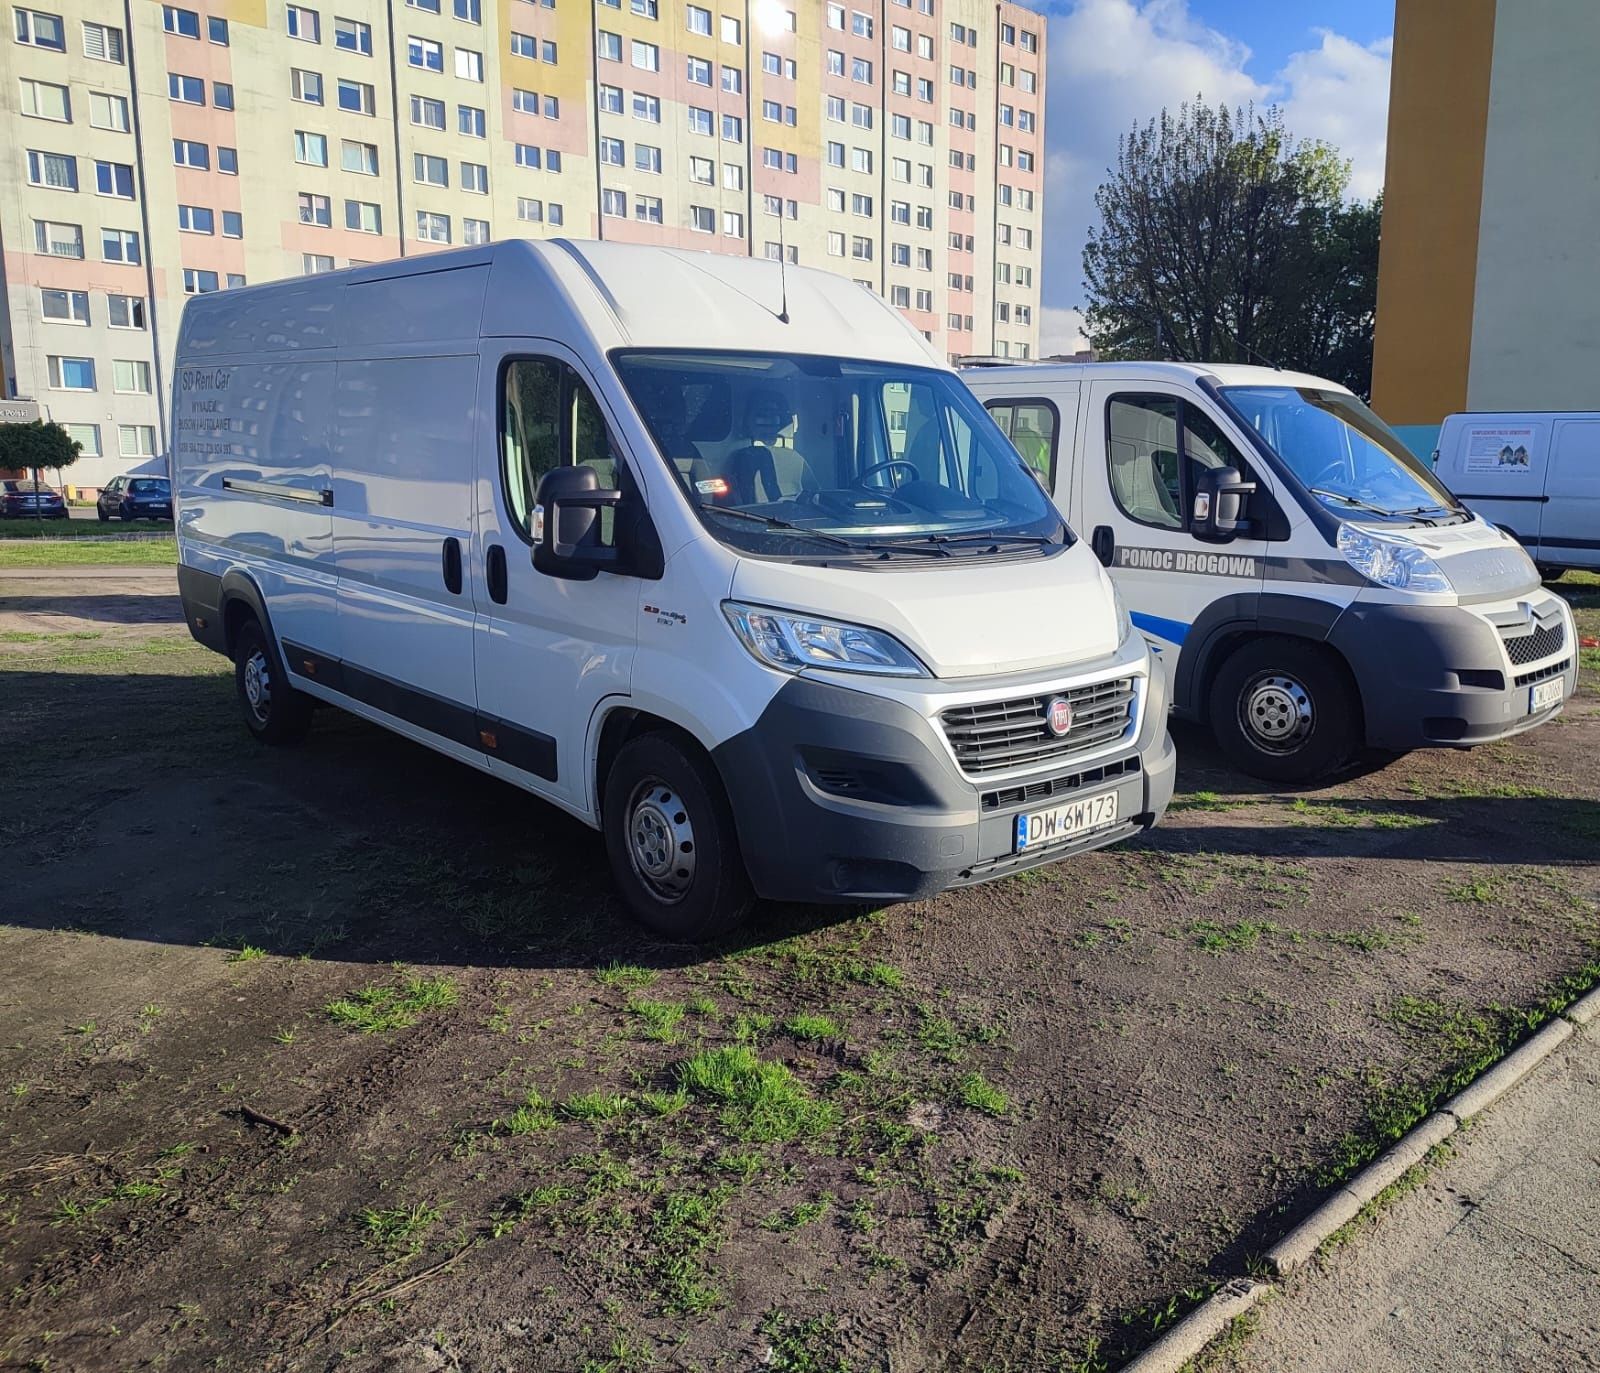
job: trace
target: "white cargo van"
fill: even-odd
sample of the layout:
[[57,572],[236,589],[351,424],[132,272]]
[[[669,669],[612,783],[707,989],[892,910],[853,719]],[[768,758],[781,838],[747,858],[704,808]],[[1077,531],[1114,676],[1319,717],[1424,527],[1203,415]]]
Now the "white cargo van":
[[1424,746],[1466,746],[1504,737],[1553,718],[1576,685],[1578,644],[1566,601],[1545,590],[1531,561],[1513,540],[1467,510],[1350,391],[1321,379],[1267,368],[1131,362],[977,367],[962,374],[1111,572],[1138,625],[1174,664],[1173,705],[1180,713],[1209,722],[1224,751],[1244,770],[1272,780],[1307,780],[1341,765],[1360,744],[1396,752]]
[[1100,567],[960,380],[885,302],[842,277],[757,261],[642,247],[560,241],[510,242],[190,299],[175,364],[173,447],[182,596],[192,634],[233,659],[245,723],[268,742],[302,735],[313,702],[337,705],[539,795],[604,832],[613,874],[632,911],[669,936],[703,937],[731,925],[757,896],[815,902],[894,901],[991,878],[1115,841],[1154,824],[1169,802],[1175,759],[1166,728],[1166,683]]
[[1446,418],[1441,428],[1435,458],[1437,475],[1466,506],[1515,537],[1526,549],[1546,576],[1556,577],[1569,568],[1600,569],[1600,412],[1457,413]]

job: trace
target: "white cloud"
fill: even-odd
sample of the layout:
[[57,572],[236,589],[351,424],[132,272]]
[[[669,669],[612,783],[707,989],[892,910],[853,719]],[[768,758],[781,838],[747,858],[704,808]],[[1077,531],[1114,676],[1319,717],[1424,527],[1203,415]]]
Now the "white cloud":
[[1296,137],[1333,142],[1353,163],[1352,193],[1368,197],[1382,186],[1390,40],[1364,47],[1331,31],[1320,31],[1318,47],[1292,54],[1271,81],[1259,80],[1247,70],[1252,55],[1245,43],[1196,19],[1185,0],[1045,0],[1037,6],[1049,16],[1049,35],[1043,252],[1044,348],[1065,352],[1081,317],[1069,318],[1083,302],[1081,256],[1090,226],[1097,221],[1093,195],[1117,157],[1117,138],[1137,123],[1198,96],[1211,103],[1283,105],[1288,128]]
[[1042,356],[1070,355],[1089,347],[1089,341],[1084,331],[1084,315],[1081,309],[1046,305],[1041,308],[1041,336],[1040,351]]
[[1392,37],[1364,46],[1329,30],[1320,30],[1320,47],[1292,54],[1279,75],[1277,101],[1282,105],[1287,127],[1299,137],[1320,139],[1335,145],[1352,164],[1351,194],[1367,200],[1383,189]]

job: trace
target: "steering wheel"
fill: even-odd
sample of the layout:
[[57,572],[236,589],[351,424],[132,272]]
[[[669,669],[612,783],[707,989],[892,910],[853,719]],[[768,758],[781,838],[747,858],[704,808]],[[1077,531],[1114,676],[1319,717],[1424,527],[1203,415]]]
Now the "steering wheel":
[[[871,464],[860,473],[857,480],[857,485],[866,487],[870,478],[880,472],[901,468],[910,469],[914,480],[920,477],[920,469],[912,462],[903,458],[891,458]],[[889,489],[896,489],[900,483],[894,481]]]
[[1335,459],[1330,462],[1312,478],[1308,485],[1323,487],[1328,484],[1329,479],[1339,479],[1345,476],[1345,465],[1341,459]]

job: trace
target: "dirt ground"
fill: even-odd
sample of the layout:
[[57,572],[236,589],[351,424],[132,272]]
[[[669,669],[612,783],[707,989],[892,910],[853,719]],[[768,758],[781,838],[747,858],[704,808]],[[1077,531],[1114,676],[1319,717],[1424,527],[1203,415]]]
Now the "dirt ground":
[[[305,746],[283,752],[256,746],[235,717],[229,666],[186,638],[169,572],[77,569],[0,578],[0,1367],[64,1369],[627,1370],[1096,1370],[1115,1366],[1421,1114],[1444,1089],[1600,975],[1600,653],[1586,652],[1583,690],[1558,722],[1502,746],[1368,764],[1320,791],[1275,794],[1225,770],[1201,733],[1180,727],[1180,799],[1163,827],[1140,842],[940,899],[865,913],[769,908],[740,939],[710,950],[655,945],[619,915],[596,836],[524,795],[338,712],[322,712]],[[1600,583],[1563,582],[1592,636],[1600,626]]]

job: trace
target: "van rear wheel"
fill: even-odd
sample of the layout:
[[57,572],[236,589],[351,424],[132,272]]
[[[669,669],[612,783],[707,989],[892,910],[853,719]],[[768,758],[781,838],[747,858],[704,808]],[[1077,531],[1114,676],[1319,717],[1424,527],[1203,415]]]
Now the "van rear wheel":
[[255,737],[267,743],[277,745],[295,743],[302,739],[309,728],[312,712],[312,700],[282,680],[263,630],[256,620],[250,618],[239,630],[235,644],[235,667],[236,687],[245,723]]
[[690,942],[710,940],[739,924],[753,905],[753,893],[744,868],[731,810],[710,760],[697,748],[660,732],[634,737],[619,750],[606,780],[603,822],[606,846],[613,876],[629,910],[637,920],[668,939]]
[[1230,760],[1250,775],[1270,781],[1290,782],[1309,781],[1324,776],[1347,761],[1359,743],[1360,717],[1354,686],[1341,662],[1328,650],[1316,644],[1285,637],[1274,637],[1247,643],[1234,652],[1217,672],[1209,699],[1213,734]]

